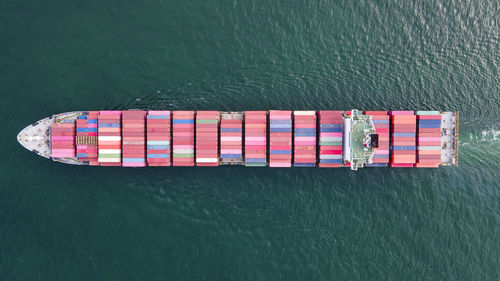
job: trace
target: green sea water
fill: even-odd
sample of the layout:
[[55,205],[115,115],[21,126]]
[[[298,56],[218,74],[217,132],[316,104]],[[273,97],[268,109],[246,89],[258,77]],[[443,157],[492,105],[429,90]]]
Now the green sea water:
[[[144,1],[0,0],[0,120],[0,280],[408,280],[500,280],[500,31],[499,0],[362,1],[148,0]],[[459,168],[409,169],[371,168],[353,172],[347,169],[222,167],[218,168],[153,168],[139,169],[69,166],[43,159],[19,146],[15,136],[25,126],[54,113],[77,110],[134,109],[241,110],[297,109],[428,110],[460,110]]]

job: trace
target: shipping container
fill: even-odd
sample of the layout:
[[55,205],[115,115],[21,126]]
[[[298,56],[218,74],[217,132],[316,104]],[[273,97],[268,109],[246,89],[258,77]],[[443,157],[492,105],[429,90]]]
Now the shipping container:
[[76,136],[75,141],[77,152],[77,156],[80,161],[88,163],[90,165],[94,166],[98,165],[98,144],[97,140],[98,130],[98,113],[93,113],[87,112],[77,117],[76,123]]
[[319,125],[319,162],[318,166],[325,168],[336,168],[341,167],[343,162],[342,158],[343,150],[343,145],[342,141],[343,137],[343,115],[342,111],[318,111]]
[[220,142],[220,161],[221,165],[244,165],[243,156],[243,126],[244,112],[222,112],[221,115]]
[[100,111],[98,116],[98,161],[100,166],[121,166],[122,159],[121,128],[121,111]]
[[54,158],[72,158],[76,156],[75,138],[76,136],[75,123],[51,123],[51,156]]
[[364,111],[363,114],[365,115],[372,116],[379,115],[383,115],[383,116],[387,115],[387,111]]
[[245,111],[244,115],[245,125],[245,166],[252,167],[263,167],[267,165],[267,111]]
[[293,116],[294,114],[294,167],[316,167],[316,126],[317,128],[316,119],[316,111],[294,111]]
[[411,116],[414,116],[414,111],[389,111],[389,115],[394,116],[396,115],[401,116],[407,115]]
[[[391,139],[390,143],[391,157],[391,167],[405,167],[409,164],[414,164],[416,161],[416,117],[413,111],[390,111],[391,119]],[[403,164],[405,165],[398,165]]]
[[273,110],[269,112],[269,167],[291,167],[292,157],[292,122],[291,111]]
[[373,125],[375,129],[375,133],[378,138],[378,145],[375,149],[373,158],[371,162],[377,164],[371,166],[375,167],[382,167],[387,166],[390,160],[390,150],[389,146],[390,132],[389,128],[390,124],[390,117],[386,111],[365,111],[363,114],[372,116],[371,118]]
[[424,168],[434,168],[440,165],[441,161],[441,114],[437,111],[417,111],[417,137],[416,141],[417,147],[416,162],[415,167]]
[[219,123],[220,115],[218,111],[197,111],[196,114],[196,165],[199,166],[218,166],[219,164],[218,138],[219,132]]
[[172,126],[173,133],[172,138],[173,145],[172,148],[173,162],[173,166],[194,166],[195,164],[194,156],[195,142],[194,138],[195,126],[195,111],[173,111]]
[[146,166],[146,119],[147,111],[122,111],[122,166],[127,167],[142,167]]

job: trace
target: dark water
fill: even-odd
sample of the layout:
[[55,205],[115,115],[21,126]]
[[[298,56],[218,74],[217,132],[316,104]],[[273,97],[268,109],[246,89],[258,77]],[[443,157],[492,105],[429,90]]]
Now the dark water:
[[[0,136],[0,280],[500,280],[500,74],[499,1],[419,1],[178,1],[30,1],[0,1],[0,84],[2,129]],[[457,110],[461,111],[460,168],[423,169],[365,169],[354,173],[347,169],[189,168],[131,169],[65,166],[37,157],[17,144],[16,133],[26,125],[56,112],[91,109],[127,109],[131,108],[154,109],[240,110],[249,109],[426,109]]]

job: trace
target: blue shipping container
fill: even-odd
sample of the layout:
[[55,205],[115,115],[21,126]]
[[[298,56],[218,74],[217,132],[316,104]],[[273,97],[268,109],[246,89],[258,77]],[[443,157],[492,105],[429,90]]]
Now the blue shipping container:
[[264,163],[266,162],[266,158],[246,158],[245,161],[251,163]]
[[294,163],[294,165],[292,166],[297,167],[315,167],[315,163]]
[[387,167],[387,164],[385,163],[374,163],[370,164],[366,164],[367,167]]
[[145,162],[145,158],[123,158],[123,162]]
[[169,146],[167,145],[147,145],[147,149],[150,150],[164,150],[169,149]]
[[176,119],[178,120],[173,120],[173,124],[194,124],[194,120],[192,119]]
[[149,115],[148,114],[147,119],[170,119],[170,116],[168,115]]
[[323,128],[342,128],[342,124],[321,124],[320,127]]
[[340,159],[320,159],[320,163],[336,164],[342,164],[342,160]]
[[417,135],[414,133],[393,133],[393,135],[392,133],[393,137],[414,137]]
[[322,132],[342,132],[342,129],[340,128],[323,128],[319,131]]
[[290,120],[278,119],[270,119],[270,124],[291,124],[292,122],[290,118]]
[[290,133],[291,131],[291,129],[285,128],[271,128],[270,131],[272,133]]
[[221,132],[242,132],[242,129],[240,128],[221,128]]
[[416,147],[414,146],[394,146],[393,145],[392,150],[415,150]]
[[295,133],[315,133],[316,131],[316,129],[314,128],[295,128]]
[[270,153],[271,154],[284,155],[291,154],[291,150],[271,150]]
[[290,128],[291,130],[291,125],[289,124],[272,124],[271,123],[270,128]]
[[315,137],[316,135],[316,133],[314,132],[310,133],[295,133],[294,136],[297,137]]
[[158,154],[148,153],[147,158],[169,158],[170,156],[170,154]]
[[221,158],[242,158],[242,154],[221,154]]

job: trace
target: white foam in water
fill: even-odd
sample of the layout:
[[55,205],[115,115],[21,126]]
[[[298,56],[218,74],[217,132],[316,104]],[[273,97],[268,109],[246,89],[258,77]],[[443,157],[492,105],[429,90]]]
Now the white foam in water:
[[490,129],[492,130],[485,130],[481,131],[481,136],[480,141],[483,142],[494,142],[498,140],[497,136],[498,137],[500,133],[500,130]]
[[[479,135],[472,132],[469,135],[469,140],[474,142],[495,142],[499,141],[500,131],[500,130],[495,129],[492,129],[488,130],[482,130]],[[471,143],[469,142],[463,142],[465,143],[461,143],[461,145],[468,145]]]

